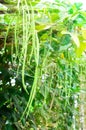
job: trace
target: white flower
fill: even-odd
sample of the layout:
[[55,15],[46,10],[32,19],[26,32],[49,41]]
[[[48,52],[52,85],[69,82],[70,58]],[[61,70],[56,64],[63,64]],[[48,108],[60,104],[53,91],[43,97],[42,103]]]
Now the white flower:
[[29,86],[29,83],[26,82],[26,86]]
[[15,86],[16,80],[15,79],[11,79],[11,85],[14,86]]
[[43,74],[42,77],[42,82],[45,82],[46,78],[47,80],[48,75],[47,74]]

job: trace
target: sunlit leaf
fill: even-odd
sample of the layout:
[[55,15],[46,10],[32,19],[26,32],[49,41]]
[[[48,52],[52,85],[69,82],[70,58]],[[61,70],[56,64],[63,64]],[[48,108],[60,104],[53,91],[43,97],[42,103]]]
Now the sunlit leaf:
[[77,35],[78,34],[73,34],[75,33],[71,34],[71,36],[73,40],[77,47],[81,46],[80,45],[79,39]]
[[86,41],[84,42],[83,40],[80,44],[79,48],[76,49],[76,53],[77,57],[80,57],[82,54],[86,49]]
[[42,24],[40,25],[36,25],[36,29],[38,32],[49,29],[50,28],[54,25],[52,24]]
[[85,40],[86,38],[86,29],[82,29],[82,35]]
[[65,51],[71,46],[71,44],[67,44],[69,45],[60,46],[59,52],[60,50],[60,52]]
[[7,9],[7,7],[5,5],[1,4],[0,5],[0,11],[6,11]]

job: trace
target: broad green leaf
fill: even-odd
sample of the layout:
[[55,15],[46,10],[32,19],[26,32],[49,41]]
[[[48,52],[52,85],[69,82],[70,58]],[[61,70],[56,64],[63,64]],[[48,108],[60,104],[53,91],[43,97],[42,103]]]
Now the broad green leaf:
[[59,19],[59,15],[56,13],[52,13],[50,14],[51,18],[51,21],[54,22],[58,20]]
[[77,34],[76,33],[72,33],[67,31],[63,31],[60,33],[65,34],[69,34],[77,47],[81,46],[80,45],[80,42]]
[[46,40],[48,38],[48,34],[46,33],[44,33],[41,37],[40,39],[42,40]]

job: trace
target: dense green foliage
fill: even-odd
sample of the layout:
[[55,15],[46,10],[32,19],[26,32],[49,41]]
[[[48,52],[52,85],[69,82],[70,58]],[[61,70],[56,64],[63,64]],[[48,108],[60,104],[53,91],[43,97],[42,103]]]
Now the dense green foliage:
[[75,101],[79,102],[80,86],[80,80],[79,75],[82,69],[86,70],[85,63],[86,57],[85,59],[86,41],[85,35],[86,29],[86,12],[81,10],[82,3],[76,3],[72,5],[67,2],[61,2],[58,0],[52,3],[44,2],[40,2],[40,0],[33,1],[23,0],[20,1],[4,0],[0,6],[0,68],[0,129],[3,130],[50,130],[75,130],[74,127],[78,130],[79,128],[78,121],[79,115],[79,106],[75,107]]

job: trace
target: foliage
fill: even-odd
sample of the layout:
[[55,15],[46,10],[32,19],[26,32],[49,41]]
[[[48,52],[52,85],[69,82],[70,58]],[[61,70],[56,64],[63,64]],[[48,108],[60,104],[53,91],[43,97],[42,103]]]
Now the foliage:
[[70,3],[60,2],[59,0],[52,3],[46,2],[41,2],[37,0],[35,2],[23,0],[19,1],[15,1],[7,0],[2,2],[0,12],[1,12],[0,17],[0,57],[1,61],[0,66],[0,112],[0,119],[1,129],[16,130],[14,129],[22,130],[27,129],[34,130],[38,129],[43,130],[51,129],[49,130],[72,130],[76,121],[75,127],[78,130],[77,119],[75,122],[74,117],[78,118],[77,117],[78,110],[75,106],[75,99],[78,103],[78,98],[74,97],[79,97],[80,89],[80,82],[79,78],[80,68],[78,58],[82,58],[82,54],[86,49],[86,43],[85,34],[86,30],[85,28],[86,16],[86,12],[81,10],[81,4],[76,3],[72,5]]

